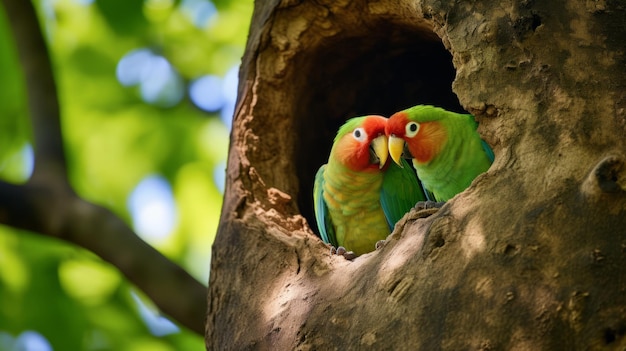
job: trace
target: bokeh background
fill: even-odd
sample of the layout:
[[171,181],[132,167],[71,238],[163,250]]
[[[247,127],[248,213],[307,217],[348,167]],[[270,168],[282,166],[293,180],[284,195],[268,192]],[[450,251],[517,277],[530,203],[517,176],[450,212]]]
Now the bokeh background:
[[[236,96],[238,70],[249,27],[253,4],[252,0],[34,0],[51,54],[61,104],[62,124],[72,186],[85,199],[107,207],[129,223],[141,237],[206,285],[209,273],[211,248],[220,215],[229,134]],[[149,301],[113,267],[89,252],[57,240],[0,226],[0,350],[204,350],[203,338],[177,325],[160,314]],[[19,184],[27,180],[33,168],[32,132],[28,117],[24,80],[4,10],[0,5],[0,179]]]

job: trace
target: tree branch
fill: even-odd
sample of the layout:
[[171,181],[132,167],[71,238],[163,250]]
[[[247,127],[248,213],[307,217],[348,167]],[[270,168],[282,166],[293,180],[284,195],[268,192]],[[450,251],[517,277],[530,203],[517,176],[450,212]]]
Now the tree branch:
[[2,0],[9,20],[26,80],[29,108],[34,134],[34,141],[35,162],[33,174],[30,181],[60,181],[67,182],[66,166],[60,122],[60,112],[56,87],[50,61],[50,57],[44,40],[36,13],[31,1],[15,0]]
[[0,182],[0,223],[68,241],[91,251],[115,266],[132,282],[147,294],[162,311],[196,333],[203,334],[206,309],[206,288],[185,271],[142,240],[117,216],[109,210],[83,200],[74,193],[67,180],[67,172],[60,121],[60,112],[56,87],[48,52],[33,5],[30,0],[2,0],[9,19],[26,79],[29,105],[35,140],[35,168],[32,176],[25,185],[16,185]]
[[118,216],[106,209],[83,200],[71,192],[45,185],[16,185],[0,182],[0,223],[64,240],[90,250],[119,269],[126,277],[149,296],[160,309],[186,327],[200,334],[204,334],[204,323],[206,308],[206,288],[179,266],[166,258],[162,254],[139,238]]

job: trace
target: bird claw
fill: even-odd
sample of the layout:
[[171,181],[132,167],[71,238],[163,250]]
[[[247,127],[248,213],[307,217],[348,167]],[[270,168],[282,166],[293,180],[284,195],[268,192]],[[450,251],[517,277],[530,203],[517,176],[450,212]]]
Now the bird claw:
[[333,246],[331,246],[331,255],[338,255],[343,256],[346,260],[350,260],[350,261],[357,257],[357,255],[352,251],[347,251],[344,247],[340,246],[337,249]]
[[418,201],[414,207],[417,211],[435,208],[440,208],[446,203],[444,202],[437,202],[429,200],[425,201]]
[[375,249],[378,250],[383,247],[386,243],[386,240],[381,240],[377,241],[375,245]]
[[438,212],[440,208],[446,203],[444,202],[435,202],[430,200],[428,201],[420,201],[415,205],[406,218],[406,220],[414,220],[428,217]]

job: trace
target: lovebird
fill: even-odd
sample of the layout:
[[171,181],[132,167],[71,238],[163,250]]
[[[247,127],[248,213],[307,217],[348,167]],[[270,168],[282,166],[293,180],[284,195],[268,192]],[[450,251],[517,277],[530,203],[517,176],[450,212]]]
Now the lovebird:
[[321,166],[316,174],[313,194],[314,208],[317,225],[323,241],[337,247],[342,246],[358,255],[373,251],[377,242],[386,238],[390,233],[395,223],[419,201],[425,201],[423,189],[415,173],[407,162],[401,167],[388,160],[388,140],[385,134],[387,118],[376,115],[351,118],[339,129],[330,152],[327,164]]
[[418,176],[429,196],[440,202],[445,202],[466,189],[478,175],[488,170],[494,159],[494,154],[491,148],[480,136],[477,131],[477,123],[472,114],[461,114],[448,111],[437,107],[426,105],[418,105],[393,114],[388,120],[386,131],[390,156],[397,164],[401,164],[402,155],[408,150]]

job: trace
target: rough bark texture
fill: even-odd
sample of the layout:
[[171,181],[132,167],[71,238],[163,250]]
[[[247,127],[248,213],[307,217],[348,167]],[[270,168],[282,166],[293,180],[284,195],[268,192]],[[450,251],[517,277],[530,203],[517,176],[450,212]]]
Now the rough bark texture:
[[[624,349],[626,345],[626,58],[626,11],[621,0],[535,2],[531,0],[485,1],[284,1],[257,2],[241,74],[240,97],[232,134],[224,208],[213,254],[206,339],[208,349],[330,350],[334,349],[421,350],[569,350]],[[431,103],[455,110],[464,108],[479,117],[481,134],[495,148],[496,160],[489,171],[428,219],[412,212],[399,223],[384,248],[351,261],[329,256],[327,247],[312,233],[311,193],[314,171],[325,161],[336,129],[347,117],[372,113],[388,114],[417,103]]]

